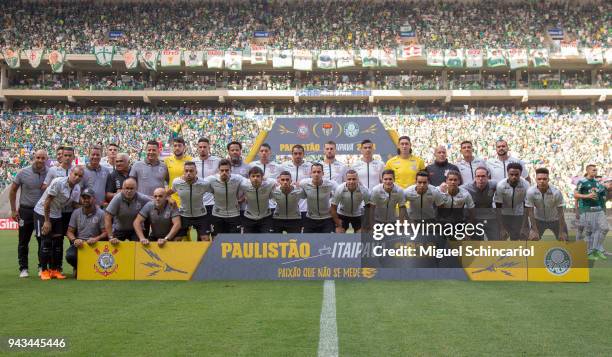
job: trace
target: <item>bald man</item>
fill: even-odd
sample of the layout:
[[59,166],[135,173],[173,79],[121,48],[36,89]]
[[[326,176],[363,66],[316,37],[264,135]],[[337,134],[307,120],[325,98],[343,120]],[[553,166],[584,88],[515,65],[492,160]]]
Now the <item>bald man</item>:
[[[45,164],[48,158],[47,152],[43,150],[37,150],[34,155],[31,165],[24,168],[14,178],[9,191],[9,198],[11,209],[11,216],[18,224],[18,260],[20,275],[21,279],[29,276],[28,267],[28,258],[29,244],[34,228],[34,207],[44,192],[42,188],[47,174],[48,170]],[[18,189],[20,192],[19,207],[17,210],[16,199]],[[40,268],[40,240],[37,236],[39,257],[39,270]]]
[[449,171],[459,171],[459,168],[455,165],[448,162],[447,157],[447,151],[445,146],[440,145],[434,149],[434,153],[435,161],[431,164],[426,167],[426,171],[428,172],[429,176],[429,183],[434,186],[439,186],[446,181],[447,175]]

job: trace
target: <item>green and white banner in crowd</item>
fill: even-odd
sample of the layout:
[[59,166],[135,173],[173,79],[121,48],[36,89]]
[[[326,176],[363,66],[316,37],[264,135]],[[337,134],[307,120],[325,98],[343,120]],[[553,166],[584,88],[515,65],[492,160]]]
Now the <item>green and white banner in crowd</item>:
[[183,51],[177,50],[164,50],[162,51],[161,52],[161,66],[164,67],[180,67],[181,65],[181,57],[182,59],[181,53]]
[[482,68],[483,66],[483,51],[480,49],[467,49],[466,52],[466,67],[469,68]]
[[20,49],[12,49],[14,48],[6,47],[2,52],[5,61],[9,67],[14,69],[20,67]]
[[321,69],[335,69],[336,67],[336,63],[335,58],[336,54],[334,50],[323,50],[321,51],[320,51],[317,57],[317,67]]
[[442,50],[440,49],[428,49],[427,54],[427,66],[440,67],[444,66],[444,54]]
[[208,50],[207,53],[207,57],[206,59],[208,68],[221,69],[223,68],[224,56],[224,51],[222,50]]
[[186,67],[202,67],[204,63],[204,51],[183,51],[183,59],[185,63]]
[[612,48],[608,48],[605,52],[604,56],[605,60],[608,65],[612,64]]
[[293,67],[293,62],[292,58],[293,54],[292,50],[286,49],[282,50],[280,49],[276,49],[273,53],[273,68],[289,68]]
[[507,56],[509,61],[509,65],[511,69],[525,68],[528,67],[528,55],[526,49],[507,49]]
[[397,67],[397,57],[395,48],[385,48],[381,50],[379,50],[380,67]]
[[293,55],[293,68],[297,70],[308,71],[312,71],[312,54],[310,50],[294,50]]
[[137,68],[138,62],[138,51],[136,50],[128,50],[130,51],[126,51],[123,55],[125,65],[128,70]]
[[66,53],[64,49],[61,49],[57,50],[53,50],[49,52],[48,59],[50,65],[53,73],[61,73],[63,72],[64,62],[65,64]]
[[250,47],[251,52],[251,55],[250,60],[252,65],[259,64],[266,64],[267,62],[267,47],[265,46],[254,45]]
[[242,51],[225,51],[225,67],[230,70],[235,71],[241,71],[242,69]]
[[355,66],[354,55],[354,51],[352,50],[337,50],[336,53],[336,57],[337,61],[336,62],[337,68],[342,68],[353,67]]
[[448,50],[444,50],[444,64],[446,67],[455,68],[462,68],[464,63],[464,60],[463,49],[446,49]]
[[497,67],[506,66],[506,60],[504,56],[504,51],[500,49],[487,49],[487,66],[492,68]]
[[32,68],[38,68],[41,62],[44,53],[44,49],[27,49],[29,50],[25,50],[25,53],[29,63]]
[[583,51],[587,64],[603,64],[603,53],[602,48],[598,47],[596,48],[584,48]]
[[140,60],[141,62],[147,69],[155,71],[157,70],[157,64],[159,57],[159,51],[148,50],[140,53]]
[[377,49],[360,49],[360,54],[362,65],[362,67],[369,68],[378,67],[379,65],[379,50]]
[[97,64],[101,66],[112,66],[112,62],[114,57],[115,51],[115,46],[94,46],[94,53],[96,60]]
[[548,50],[546,49],[534,49],[530,51],[530,56],[534,67],[546,67],[550,66]]

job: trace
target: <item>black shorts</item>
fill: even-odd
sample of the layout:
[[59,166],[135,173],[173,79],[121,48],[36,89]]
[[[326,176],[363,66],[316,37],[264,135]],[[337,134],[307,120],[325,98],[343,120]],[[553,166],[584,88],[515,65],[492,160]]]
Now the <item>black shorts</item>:
[[213,215],[211,220],[212,228],[212,234],[214,235],[226,233],[241,233],[241,221],[240,216],[230,217],[218,217]]
[[42,229],[44,222],[44,216],[40,215],[36,212],[34,213],[35,227],[35,235],[39,238],[63,237],[63,223],[62,218],[50,218],[51,226],[51,231],[46,235],[42,235]]
[[290,233],[301,233],[302,229],[302,219],[272,219],[272,231],[275,233],[281,233],[285,232]]
[[[133,230],[119,230],[117,231],[113,231],[113,236],[119,240],[122,241],[139,241],[139,239],[135,231]],[[147,233],[145,233],[146,237]]]
[[350,217],[351,216],[338,215],[341,220],[343,229],[346,230],[349,228],[349,224],[352,225],[353,229],[356,231],[361,229],[362,223],[362,216]]
[[258,220],[254,220],[247,217],[242,217],[242,226],[244,230],[244,233],[270,233],[272,228],[272,220],[271,216],[268,216]]
[[193,227],[197,231],[198,237],[208,235],[210,232],[210,226],[208,217],[205,215],[198,217],[185,217],[181,216],[181,228],[177,234],[178,238],[179,237],[187,236],[188,228]]
[[304,233],[335,233],[335,225],[332,218],[320,219],[313,219],[306,217],[304,224]]
[[73,212],[62,212],[62,218],[63,230],[62,234],[63,236],[67,236],[67,233],[71,217],[72,213]]

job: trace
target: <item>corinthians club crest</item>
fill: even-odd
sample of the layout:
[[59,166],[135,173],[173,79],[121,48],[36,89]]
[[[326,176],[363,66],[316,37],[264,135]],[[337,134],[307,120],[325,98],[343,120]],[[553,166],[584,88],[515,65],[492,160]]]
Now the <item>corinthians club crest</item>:
[[549,250],[546,254],[544,259],[544,263],[547,270],[552,274],[557,276],[561,276],[566,274],[570,270],[571,264],[571,257],[569,253],[564,249],[559,247],[554,247]]
[[112,252],[106,244],[101,252],[97,247],[94,251],[98,256],[96,263],[94,263],[94,270],[99,274],[106,277],[112,274],[117,270],[118,266],[116,262],[115,255],[118,251],[118,248],[113,248]]

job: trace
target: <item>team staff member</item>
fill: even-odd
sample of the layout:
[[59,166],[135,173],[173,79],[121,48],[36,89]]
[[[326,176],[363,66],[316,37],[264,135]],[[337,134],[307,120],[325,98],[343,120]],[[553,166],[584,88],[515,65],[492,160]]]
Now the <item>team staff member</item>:
[[68,177],[60,177],[53,179],[37,203],[34,209],[35,215],[37,235],[41,240],[41,280],[50,280],[51,278],[62,279],[66,277],[60,272],[63,253],[63,247],[64,225],[62,219],[63,209],[67,206],[75,207],[78,204],[81,190],[79,184],[82,178],[84,170],[82,166],[76,166],[71,169]]
[[144,161],[136,161],[131,168],[129,175],[137,181],[138,192],[149,197],[152,197],[154,189],[161,187],[165,187],[167,182],[169,182],[169,175],[167,166],[159,160],[159,149],[157,141],[148,141],[146,145],[146,157]]
[[279,185],[273,190],[272,197],[276,204],[276,208],[273,215],[273,232],[278,233],[286,232],[289,233],[300,233],[302,230],[302,222],[299,204],[300,200],[305,199],[305,194],[302,189],[293,185],[290,171],[282,171],[278,176]]
[[227,159],[222,159],[219,163],[218,169],[219,173],[213,176],[209,176],[206,180],[214,197],[214,203],[212,215],[212,221],[213,235],[224,233],[240,233],[241,226],[240,215],[240,207],[239,198],[242,194],[240,186],[245,177],[231,173],[232,163]]
[[[168,202],[167,194],[164,188],[158,188],[154,191],[153,200],[145,204],[139,212],[133,223],[133,228],[142,244],[148,245],[150,241],[157,241],[159,246],[163,246],[166,242],[174,240],[181,227],[181,218],[177,209]],[[145,237],[143,226],[145,221],[148,221],[150,226],[150,232],[148,237]]]
[[107,178],[105,190],[106,192],[106,201],[110,202],[114,196],[122,187],[124,181],[129,177],[130,165],[130,160],[129,156],[125,153],[121,153],[116,156],[115,162],[115,169],[111,172]]
[[[31,165],[20,170],[13,180],[9,193],[9,200],[11,208],[11,216],[14,221],[18,222],[18,259],[20,278],[29,277],[28,268],[29,243],[35,227],[34,220],[34,207],[44,192],[42,188],[47,174],[48,169],[45,164],[48,158],[46,151],[42,150],[37,150],[34,155]],[[17,210],[16,200],[17,190],[20,190],[19,207]],[[38,245],[39,265],[40,268],[40,240],[37,236]]]
[[[169,156],[164,159],[164,163],[168,169],[168,174],[169,176],[168,183],[172,183],[174,179],[179,177],[183,175],[183,169],[186,162],[192,161],[192,157],[186,153],[186,147],[184,139],[181,137],[177,137],[172,140],[173,150],[173,155]],[[180,203],[180,199],[177,194],[173,194],[172,197],[177,203]]]
[[[209,176],[214,175],[218,173],[218,166],[221,159],[218,157],[210,154],[210,142],[208,138],[199,138],[197,146],[198,158],[193,160],[197,168],[197,173],[199,178],[205,179]],[[210,222],[212,222],[212,214],[214,202],[214,198],[211,192],[206,192],[203,197],[203,203],[206,209],[207,215],[207,229],[206,234],[207,236],[211,233]]]
[[171,188],[167,192],[168,196],[177,192],[179,199],[179,207],[178,211],[180,215],[181,229],[178,235],[189,242],[191,239],[188,235],[188,229],[192,226],[197,232],[199,241],[209,241],[210,225],[207,214],[207,210],[203,203],[203,196],[210,191],[210,184],[204,179],[197,177],[197,165],[193,162],[189,161],[184,163],[184,169],[183,176],[173,180]]
[[331,213],[330,200],[333,193],[337,187],[336,183],[323,177],[323,165],[319,163],[313,163],[311,167],[311,177],[301,180],[299,185],[304,191],[306,197],[307,209],[306,218],[304,224],[304,233],[332,233],[335,231],[334,222],[331,217]]
[[476,232],[473,239],[484,240],[486,234],[486,240],[495,241],[500,240],[499,221],[498,223],[494,207],[494,199],[497,183],[493,181],[489,180],[489,171],[486,166],[482,166],[475,169],[474,174],[474,181],[463,186],[471,195],[475,205],[475,224],[479,223],[484,225],[484,235],[480,235]]
[[558,189],[549,184],[549,171],[545,168],[538,168],[536,171],[536,185],[529,188],[526,195],[525,205],[531,224],[531,230],[529,236],[530,240],[540,240],[545,230],[550,229],[554,234],[557,240],[563,241],[567,241],[568,233],[563,211],[564,201],[562,194]]
[[334,192],[331,203],[331,212],[332,218],[336,226],[336,233],[344,233],[352,225],[354,232],[360,232],[362,227],[362,221],[364,217],[364,213],[369,211],[370,203],[369,190],[359,182],[358,176],[355,170],[349,169],[346,173],[346,181],[338,186]]
[[356,171],[359,177],[359,182],[363,185],[370,191],[381,182],[381,174],[385,167],[385,163],[380,160],[374,160],[373,156],[374,146],[371,140],[365,138],[360,145],[360,149],[362,156],[360,160],[353,164],[351,168]]
[[473,145],[471,141],[467,140],[460,143],[460,151],[463,159],[457,162],[457,166],[461,174],[462,180],[462,184],[465,185],[472,183],[474,181],[476,169],[480,167],[487,167],[485,159],[478,158],[473,155]]
[[425,165],[423,159],[412,154],[411,143],[409,136],[401,136],[398,141],[398,151],[399,155],[395,156],[387,161],[385,169],[393,170],[395,175],[395,183],[399,185],[403,189],[404,189],[416,183],[416,174],[418,171],[425,170]]
[[[294,185],[299,186],[300,181],[311,176],[311,169],[312,163],[304,161],[304,153],[305,151],[302,145],[297,144],[292,147],[291,151],[292,155],[292,161],[287,162],[283,165],[282,170],[290,172]],[[299,202],[302,219],[306,217],[307,206],[305,198]]]
[[[394,182],[394,176],[395,174],[393,170],[387,169],[382,172],[382,183],[374,187],[370,194],[370,203],[374,210],[374,219],[376,223],[395,223],[398,219],[402,221],[406,220],[407,216],[405,195],[403,189]],[[399,217],[396,215],[396,206],[399,206]]]
[[528,237],[527,221],[524,208],[524,204],[529,184],[526,180],[521,177],[522,167],[519,163],[515,162],[507,165],[507,178],[502,180],[497,184],[495,198],[494,198],[497,209],[498,219],[501,227],[500,234],[503,240],[508,233],[511,240],[526,240]]
[[84,175],[81,183],[82,189],[89,188],[95,192],[96,203],[102,204],[105,202],[106,194],[106,183],[110,173],[107,168],[100,165],[100,161],[102,156],[102,147],[95,145],[90,149],[89,156],[89,162],[85,167]]
[[272,193],[276,186],[276,181],[273,179],[263,179],[263,170],[258,167],[253,167],[248,171],[249,178],[242,181],[240,189],[244,194],[246,202],[246,208],[242,222],[244,233],[269,233],[272,229],[272,213],[270,207],[270,201],[272,197]]
[[81,207],[74,210],[72,214],[68,229],[67,236],[70,242],[70,246],[66,252],[66,261],[73,267],[75,278],[77,274],[77,249],[86,243],[90,245],[94,244],[99,241],[107,238],[107,234],[104,225],[104,212],[96,205],[95,192],[88,188],[82,190],[80,202]]
[[404,191],[406,200],[409,204],[409,207],[407,211],[408,218],[412,221],[417,222],[423,221],[430,222],[436,218],[437,212],[436,208],[444,203],[444,195],[439,189],[434,186],[429,184],[429,173],[425,171],[418,171],[416,178],[416,184],[409,187]]
[[334,141],[328,141],[324,146],[324,152],[325,156],[323,164],[324,166],[324,176],[325,178],[335,182],[337,184],[342,184],[344,181],[344,176],[347,169],[346,165],[336,159],[336,152],[337,146]]
[[134,178],[128,178],[123,184],[121,192],[117,193],[105,209],[105,228],[109,236],[109,240],[111,244],[117,244],[120,240],[137,241],[138,237],[133,227],[133,223],[136,217],[144,205],[149,202],[151,198],[137,191],[138,184]]
[[448,162],[447,155],[447,149],[443,146],[439,146],[434,149],[434,155],[435,159],[433,163],[427,166],[426,171],[430,174],[429,183],[435,186],[439,186],[446,181],[447,175],[450,171],[459,171],[459,168],[455,165]]
[[509,155],[509,150],[508,143],[504,140],[499,140],[495,142],[497,157],[489,159],[487,163],[491,175],[491,179],[498,182],[498,183],[507,178],[508,166],[512,163],[518,163],[521,167],[521,176],[530,183],[532,181],[530,180],[525,162]]

